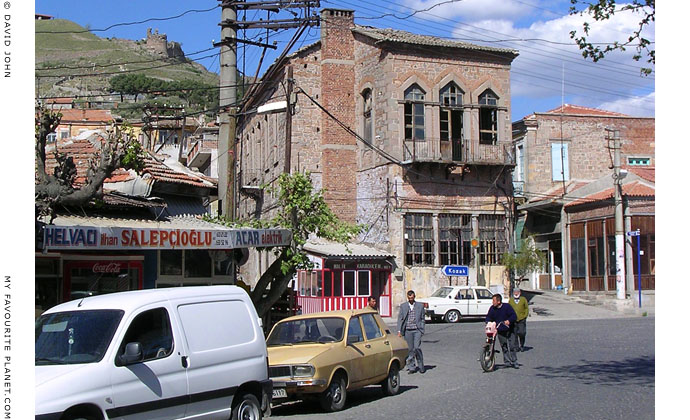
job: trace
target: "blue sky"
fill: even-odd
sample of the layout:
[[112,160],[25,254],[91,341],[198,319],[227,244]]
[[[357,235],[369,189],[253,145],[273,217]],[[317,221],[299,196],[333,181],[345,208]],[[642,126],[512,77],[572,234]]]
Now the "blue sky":
[[[633,51],[613,54],[596,64],[583,58],[568,36],[569,31],[581,27],[582,18],[568,15],[569,0],[445,0],[405,0],[395,1],[373,0],[321,0],[321,7],[354,9],[357,24],[402,29],[416,33],[451,38],[473,43],[517,49],[521,53],[513,63],[511,72],[512,120],[517,120],[533,112],[545,111],[558,107],[562,102],[605,109],[632,115],[655,116],[655,73],[648,77],[640,76],[641,63],[632,61]],[[220,38],[220,9],[218,0],[183,1],[179,0],[116,1],[36,0],[36,12],[71,20],[95,30],[105,28],[115,24],[135,22],[153,18],[169,18],[191,10],[213,10],[202,12],[190,12],[178,18],[115,27],[106,31],[94,31],[98,36],[136,39],[145,37],[148,26],[168,35],[168,40],[180,42],[186,54],[207,49]],[[620,14],[615,20],[593,27],[591,39],[598,42],[624,40],[639,20],[636,16]],[[239,48],[238,66],[251,76],[255,73],[261,51],[260,47]],[[268,51],[259,74],[265,71],[286,44],[293,32],[287,31],[279,34],[269,33],[269,42],[278,41],[278,51]],[[313,28],[300,39],[295,48],[314,42],[319,36],[319,28]],[[211,71],[219,72],[218,56],[200,61]],[[265,12],[249,11],[246,20],[255,20],[265,16]],[[654,26],[645,33],[648,39],[654,40]],[[265,36],[256,32],[247,32],[246,37]],[[283,13],[282,19],[292,17]]]

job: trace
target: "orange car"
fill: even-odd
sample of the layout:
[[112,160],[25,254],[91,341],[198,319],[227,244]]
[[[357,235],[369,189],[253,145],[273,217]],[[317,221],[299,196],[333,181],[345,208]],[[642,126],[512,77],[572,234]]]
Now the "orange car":
[[385,395],[396,395],[400,386],[400,370],[404,368],[408,347],[404,340],[391,332],[378,313],[370,309],[356,310],[325,312],[289,317],[275,324],[267,339],[269,366],[269,375],[273,381],[273,402],[291,398],[298,399],[308,396],[317,396],[325,411],[338,411],[344,407],[348,391],[379,383]]

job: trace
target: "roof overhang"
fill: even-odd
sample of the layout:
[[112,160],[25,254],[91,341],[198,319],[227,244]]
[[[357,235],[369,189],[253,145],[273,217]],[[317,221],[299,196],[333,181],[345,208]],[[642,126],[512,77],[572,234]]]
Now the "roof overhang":
[[381,259],[383,260],[395,257],[391,254],[363,244],[345,244],[333,242],[317,242],[309,241],[303,247],[304,251],[324,258],[351,259]]

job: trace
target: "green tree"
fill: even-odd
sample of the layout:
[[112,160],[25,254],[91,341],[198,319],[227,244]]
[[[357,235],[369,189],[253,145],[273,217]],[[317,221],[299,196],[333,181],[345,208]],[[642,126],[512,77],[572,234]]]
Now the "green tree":
[[546,260],[542,252],[536,249],[533,237],[528,238],[520,241],[519,251],[512,253],[505,253],[503,257],[503,262],[511,276],[511,288],[514,286],[513,282],[520,282],[531,273],[542,270],[546,264]]
[[[292,243],[288,246],[274,249],[277,258],[259,278],[257,283],[251,293],[251,297],[260,316],[264,316],[285,291],[289,282],[299,269],[310,269],[312,265],[302,248],[312,234],[322,238],[346,244],[361,231],[361,226],[352,225],[338,219],[325,202],[322,191],[315,191],[309,173],[296,173],[292,174],[282,174],[277,180],[278,205],[280,209],[273,219],[266,221],[257,220],[252,222],[253,228],[284,228],[292,230]],[[217,219],[213,221],[229,224],[229,222]]]
[[571,0],[570,15],[589,15],[597,22],[606,21],[618,13],[639,13],[641,17],[638,26],[625,41],[616,41],[602,45],[593,43],[588,40],[592,24],[585,20],[582,29],[583,35],[578,35],[577,31],[570,31],[570,37],[575,40],[585,58],[589,58],[596,62],[603,58],[609,53],[616,50],[624,51],[630,47],[635,47],[637,53],[632,57],[636,62],[644,57],[650,66],[641,68],[641,73],[645,75],[651,74],[652,70],[651,66],[655,65],[655,49],[651,46],[652,42],[643,35],[643,31],[650,23],[655,21],[655,0],[632,0],[618,9],[615,0],[599,0],[590,2],[581,0]]
[[57,165],[50,174],[46,165],[46,144],[48,134],[54,132],[60,122],[62,115],[43,109],[37,114],[35,122],[36,183],[35,190],[35,204],[37,217],[49,216],[52,221],[57,206],[75,207],[87,204],[93,199],[101,197],[103,183],[112,173],[115,169],[122,168],[140,171],[143,167],[144,153],[130,127],[124,125],[111,127],[108,131],[98,153],[90,162],[85,182],[75,189],[75,179],[78,171],[72,157],[56,152]]

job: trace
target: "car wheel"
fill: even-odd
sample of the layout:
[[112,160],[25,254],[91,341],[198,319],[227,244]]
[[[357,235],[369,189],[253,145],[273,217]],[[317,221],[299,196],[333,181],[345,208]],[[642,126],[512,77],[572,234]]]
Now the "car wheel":
[[340,411],[344,407],[346,399],[346,382],[342,375],[335,375],[328,388],[320,395],[320,403],[323,409],[330,412]]
[[397,364],[393,364],[390,368],[387,378],[381,382],[382,388],[385,395],[390,396],[396,395],[399,391],[400,387],[400,376],[399,369]]
[[239,402],[233,405],[231,416],[231,420],[262,420],[261,407],[259,402],[254,394],[246,393],[236,397]]
[[458,322],[461,316],[460,317],[460,312],[456,310],[450,310],[444,315],[445,322],[450,323],[454,323]]

